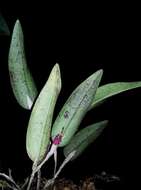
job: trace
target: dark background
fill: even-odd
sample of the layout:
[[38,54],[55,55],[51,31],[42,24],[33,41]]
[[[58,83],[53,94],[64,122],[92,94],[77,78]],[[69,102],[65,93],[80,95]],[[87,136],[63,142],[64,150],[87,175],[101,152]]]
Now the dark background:
[[[50,12],[50,7],[35,9],[34,6],[30,9],[23,9],[22,5],[17,9],[3,7],[1,11],[11,31],[17,18],[21,21],[25,37],[25,45],[27,61],[39,90],[42,88],[53,66],[56,62],[60,64],[62,79],[62,89],[55,112],[55,117],[69,95],[76,86],[94,72],[99,69],[104,69],[104,73],[101,84],[122,81],[141,81],[139,41],[139,29],[138,12],[126,7],[118,9],[114,8],[109,10],[99,8],[96,13],[97,8],[93,6],[87,7],[70,7],[54,9]],[[111,98],[101,106],[87,114],[80,127],[81,128],[87,125],[100,120],[109,119],[109,124],[102,134],[78,159],[67,166],[61,174],[61,176],[77,180],[81,179],[86,176],[88,176],[105,171],[110,174],[116,175],[120,177],[123,183],[127,180],[129,184],[135,178],[137,178],[137,171],[139,171],[139,147],[140,139],[138,135],[141,123],[140,117],[141,97],[141,89],[136,89]],[[6,171],[11,168],[15,176],[21,178],[29,175],[31,168],[31,162],[26,154],[25,141],[26,130],[30,113],[19,106],[14,98],[10,85],[8,72],[7,59],[10,40],[11,36],[0,36],[0,98],[1,102],[0,127],[0,149],[1,170]],[[50,161],[47,168],[43,170],[45,174],[49,174],[52,167],[52,162]],[[60,160],[64,159],[60,151]]]

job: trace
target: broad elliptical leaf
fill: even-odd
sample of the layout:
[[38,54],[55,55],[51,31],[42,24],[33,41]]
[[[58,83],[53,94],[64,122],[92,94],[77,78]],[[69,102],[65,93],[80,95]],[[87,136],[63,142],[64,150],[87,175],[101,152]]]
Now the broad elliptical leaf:
[[64,146],[69,143],[70,140],[77,130],[81,122],[88,110],[90,105],[91,105],[97,89],[99,85],[103,72],[103,70],[99,70],[89,77],[76,88],[72,93],[64,105],[59,114],[53,126],[52,131],[52,139],[54,139],[58,134],[62,134],[62,139],[59,145],[60,146]]
[[12,86],[13,92],[17,101],[23,108],[27,109],[31,109],[32,106],[35,99],[37,95],[37,90],[33,79],[28,67],[27,66],[24,48],[24,38],[21,25],[18,19],[15,24],[12,36],[11,44],[10,45],[9,56],[8,61],[11,86]]
[[53,68],[49,77],[46,83],[40,93],[35,103],[30,117],[26,138],[26,146],[27,152],[29,156],[33,162],[38,162],[42,161],[46,154],[50,141],[50,135],[52,120],[55,105],[59,94],[61,89],[61,79],[59,66],[57,63]]

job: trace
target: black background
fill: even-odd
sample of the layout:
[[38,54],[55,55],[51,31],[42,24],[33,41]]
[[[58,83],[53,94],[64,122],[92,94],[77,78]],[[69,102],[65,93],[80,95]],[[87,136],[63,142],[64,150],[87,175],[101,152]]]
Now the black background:
[[[60,64],[62,79],[62,89],[55,112],[55,117],[69,95],[76,86],[95,71],[99,69],[104,69],[104,73],[101,84],[122,81],[141,81],[140,60],[139,24],[138,13],[136,10],[126,7],[118,9],[114,5],[112,9],[101,9],[94,6],[84,7],[69,6],[54,9],[46,6],[46,8],[40,7],[38,9],[26,7],[24,10],[21,4],[17,9],[3,7],[1,11],[7,22],[11,32],[17,18],[20,20],[23,28],[25,39],[25,45],[27,61],[36,82],[39,90],[41,89],[47,79],[52,68],[56,62]],[[118,175],[124,183],[126,180],[130,182],[137,177],[137,172],[139,169],[139,147],[140,139],[138,136],[141,123],[140,119],[141,95],[141,89],[136,89],[119,95],[109,99],[103,105],[87,114],[80,127],[81,128],[87,125],[100,120],[109,119],[109,124],[100,137],[75,161],[69,164],[60,175],[76,180],[104,171],[111,174]],[[26,154],[25,141],[26,130],[30,113],[19,106],[14,98],[10,85],[8,72],[7,59],[9,46],[11,37],[4,36],[0,36],[0,98],[1,102],[0,127],[0,155],[2,171],[7,171],[7,168],[11,168],[15,176],[21,178],[29,175],[31,168],[31,162]],[[52,162],[49,162],[47,168],[43,169],[45,174],[51,173]],[[62,161],[63,157],[60,149],[60,158]]]

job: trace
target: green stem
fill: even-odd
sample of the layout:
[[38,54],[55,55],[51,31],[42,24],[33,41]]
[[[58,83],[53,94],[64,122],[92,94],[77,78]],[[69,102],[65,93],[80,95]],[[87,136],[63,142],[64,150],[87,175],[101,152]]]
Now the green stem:
[[35,174],[34,169],[31,174],[27,188],[27,190],[30,190],[31,185],[33,181]]
[[40,188],[41,176],[41,170],[38,170],[37,175],[37,183],[36,190],[39,190]]

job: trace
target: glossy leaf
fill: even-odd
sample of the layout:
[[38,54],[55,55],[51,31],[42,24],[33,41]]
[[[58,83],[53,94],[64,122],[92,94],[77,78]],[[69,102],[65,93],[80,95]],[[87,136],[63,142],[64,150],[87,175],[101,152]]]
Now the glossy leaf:
[[124,92],[128,90],[131,90],[132,89],[141,87],[141,82],[114,82],[116,83],[111,83],[101,86],[98,88],[94,99],[92,104],[91,105],[89,109],[92,109],[97,106],[108,98],[112,96],[116,95],[122,92]]
[[73,137],[72,138],[68,145],[64,147],[64,154],[66,158],[71,152],[76,151],[74,157],[73,156],[72,160],[78,157],[87,147],[87,146],[96,140],[96,139],[101,133],[106,126],[108,122],[107,120],[103,121],[96,123],[84,128],[81,130]]
[[47,151],[50,140],[50,133],[52,121],[53,114],[56,101],[61,89],[61,81],[59,65],[57,63],[52,70],[48,80],[47,81],[45,85],[41,91],[37,99],[33,108],[29,122],[28,127],[26,138],[26,146],[27,152],[32,161],[41,161],[44,157]]
[[30,72],[27,66],[24,48],[24,39],[22,29],[19,20],[17,20],[13,31],[12,37],[9,54],[9,60],[8,58],[9,66],[9,71],[11,84],[13,91],[14,94],[18,102],[23,108],[27,109],[31,109],[32,106],[35,99],[37,95],[37,90],[34,82]]
[[63,134],[62,139],[59,145],[60,146],[65,146],[70,140],[77,130],[80,123],[88,110],[88,109],[91,104],[99,84],[102,76],[103,72],[104,71],[100,70],[98,71],[89,77],[76,88],[72,93],[66,102],[59,114],[53,126],[52,131],[52,138],[53,140],[56,136],[57,135],[62,133]]
[[1,14],[0,15],[0,35],[10,35],[10,32],[7,24],[5,20]]

